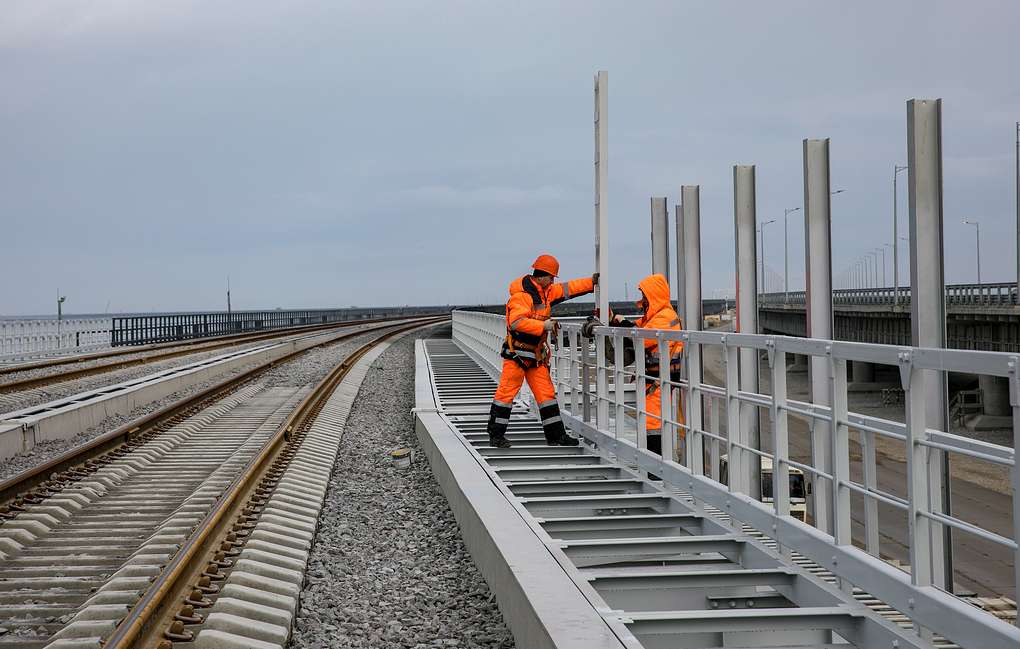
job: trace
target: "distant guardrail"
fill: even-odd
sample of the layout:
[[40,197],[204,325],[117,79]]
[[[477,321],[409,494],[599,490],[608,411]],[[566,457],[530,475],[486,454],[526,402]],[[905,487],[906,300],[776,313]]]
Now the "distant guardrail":
[[432,306],[419,307],[407,306],[403,307],[377,307],[287,311],[283,310],[194,313],[117,317],[113,318],[110,339],[113,346],[126,346],[178,341],[215,336],[284,328],[306,325],[322,324],[385,317],[397,317],[449,312],[450,307]]
[[[1016,282],[1003,282],[1001,283],[967,284],[946,285],[945,289],[946,293],[946,306],[1001,307],[1013,307],[1019,305]],[[898,302],[895,287],[838,289],[833,291],[833,305],[858,306],[885,305],[909,305],[911,300],[911,290],[909,286],[898,288]],[[758,293],[759,306],[804,306],[806,302],[805,291],[792,291],[788,292]]]
[[110,346],[111,318],[75,318],[61,320],[47,319],[0,320],[0,361],[9,361],[42,355],[64,353],[70,351],[90,351]]

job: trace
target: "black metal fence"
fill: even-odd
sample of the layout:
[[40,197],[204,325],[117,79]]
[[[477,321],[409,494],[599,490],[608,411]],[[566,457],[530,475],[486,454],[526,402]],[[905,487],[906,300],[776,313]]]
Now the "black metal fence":
[[301,326],[390,317],[408,316],[450,312],[450,307],[441,306],[409,307],[354,308],[340,309],[288,311],[282,310],[168,314],[144,316],[114,317],[112,321],[111,334],[111,346],[138,345],[167,342]]

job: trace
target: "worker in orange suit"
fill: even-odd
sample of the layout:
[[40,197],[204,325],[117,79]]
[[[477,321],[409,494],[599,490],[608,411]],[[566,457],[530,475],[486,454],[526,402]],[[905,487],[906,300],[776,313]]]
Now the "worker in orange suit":
[[560,265],[554,256],[541,254],[532,265],[533,272],[513,281],[509,288],[510,296],[506,305],[506,337],[501,352],[503,363],[500,381],[491,406],[487,429],[491,446],[508,449],[511,445],[506,436],[513,401],[526,379],[537,402],[547,445],[576,446],[578,441],[567,434],[561,419],[555,388],[550,377],[548,336],[555,326],[555,322],[551,317],[551,308],[560,302],[593,292],[599,274],[554,284]]
[[[636,305],[642,310],[642,315],[635,323],[612,313],[610,321],[610,326],[631,327],[653,329],[682,330],[682,322],[670,302],[670,290],[666,278],[660,274],[654,274],[644,278],[638,285],[643,297]],[[650,380],[646,382],[644,407],[646,418],[647,450],[661,455],[661,419],[662,387],[660,381]],[[645,358],[645,375],[658,377],[660,373],[660,360],[658,342],[653,339],[645,339],[643,343]],[[669,341],[670,364],[669,369],[671,382],[680,380],[683,343],[679,341]],[[676,421],[684,423],[682,408],[679,408]],[[681,428],[679,432],[680,439],[684,440],[684,432]]]

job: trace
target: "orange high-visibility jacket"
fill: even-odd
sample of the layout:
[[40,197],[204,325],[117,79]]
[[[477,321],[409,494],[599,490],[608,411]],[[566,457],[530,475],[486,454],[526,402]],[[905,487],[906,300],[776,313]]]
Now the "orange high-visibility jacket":
[[[648,302],[648,308],[644,315],[636,321],[635,325],[640,328],[678,330],[682,329],[682,322],[670,302],[670,290],[664,275],[654,274],[644,278],[638,285]],[[646,373],[650,375],[658,374],[659,368],[658,341],[647,339],[643,341],[646,360],[645,365]],[[669,341],[671,371],[678,371],[684,343],[678,341]]]
[[551,308],[563,301],[593,292],[594,286],[591,276],[552,284],[545,291],[527,275],[513,281],[509,287],[510,296],[506,306],[507,339],[504,344],[503,357],[532,362],[538,362],[537,352],[546,341],[547,333],[544,328],[544,322],[551,317]]

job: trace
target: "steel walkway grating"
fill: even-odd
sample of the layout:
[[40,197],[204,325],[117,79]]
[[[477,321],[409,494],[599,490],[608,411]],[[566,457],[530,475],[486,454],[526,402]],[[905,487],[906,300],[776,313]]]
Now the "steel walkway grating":
[[931,646],[914,634],[881,617],[840,588],[831,577],[798,557],[786,558],[771,543],[751,530],[735,529],[722,518],[602,457],[586,444],[574,448],[546,446],[539,422],[522,400],[515,402],[507,437],[515,445],[509,449],[490,448],[485,428],[495,381],[452,341],[431,340],[424,342],[436,406],[523,519],[625,646],[653,648],[793,647],[876,646],[920,647]]

